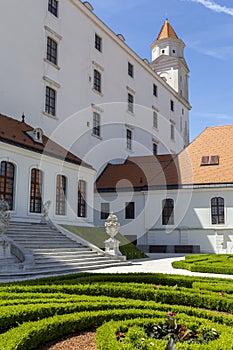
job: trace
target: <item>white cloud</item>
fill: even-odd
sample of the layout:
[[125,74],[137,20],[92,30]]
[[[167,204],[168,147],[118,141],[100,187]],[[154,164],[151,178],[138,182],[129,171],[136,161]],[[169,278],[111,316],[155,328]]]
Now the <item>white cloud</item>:
[[188,0],[197,3],[198,3],[215,12],[228,14],[229,15],[233,16],[233,8],[230,8],[226,6],[218,4],[216,2],[208,0]]
[[224,60],[224,61],[229,60],[233,58],[233,46],[221,46],[212,48],[210,47],[205,47],[207,46],[202,44],[204,43],[194,43],[189,46],[189,47],[196,51],[197,51],[207,56],[209,56],[213,57],[217,59]]

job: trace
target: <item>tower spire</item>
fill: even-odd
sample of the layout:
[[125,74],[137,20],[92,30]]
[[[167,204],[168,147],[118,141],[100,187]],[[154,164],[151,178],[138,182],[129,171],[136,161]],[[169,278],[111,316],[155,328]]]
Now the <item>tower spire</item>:
[[159,40],[169,38],[178,39],[178,37],[173,28],[169,22],[167,18],[166,18],[158,36],[156,40]]
[[151,66],[154,71],[161,77],[183,98],[188,102],[188,76],[189,70],[186,62],[184,58],[184,51],[185,45],[183,41],[179,39],[175,31],[167,19],[164,22],[156,40],[152,43],[151,47],[152,51],[152,61]]

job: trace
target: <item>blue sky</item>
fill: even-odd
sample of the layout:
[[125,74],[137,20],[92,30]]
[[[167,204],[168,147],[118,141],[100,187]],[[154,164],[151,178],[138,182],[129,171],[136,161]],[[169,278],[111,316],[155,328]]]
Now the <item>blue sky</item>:
[[193,107],[190,116],[191,141],[208,126],[233,124],[233,0],[136,0],[90,0],[96,15],[113,30],[116,34],[120,33],[124,35],[127,44],[142,58],[151,59],[150,45],[156,38],[166,17],[167,17],[178,35],[186,44],[185,57],[190,69],[190,102]]

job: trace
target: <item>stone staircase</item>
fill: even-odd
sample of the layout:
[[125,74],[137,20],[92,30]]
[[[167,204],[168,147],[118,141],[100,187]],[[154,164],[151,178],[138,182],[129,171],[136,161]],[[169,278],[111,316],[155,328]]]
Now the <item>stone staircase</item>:
[[67,234],[57,226],[51,226],[47,224],[40,223],[18,222],[11,222],[5,235],[11,240],[17,251],[23,252],[24,257],[24,261],[18,263],[18,269],[13,271],[0,271],[0,281],[9,281],[35,278],[68,274],[121,265],[127,265],[131,263],[118,258],[106,256],[104,252],[96,247],[84,243],[75,235],[69,232]]

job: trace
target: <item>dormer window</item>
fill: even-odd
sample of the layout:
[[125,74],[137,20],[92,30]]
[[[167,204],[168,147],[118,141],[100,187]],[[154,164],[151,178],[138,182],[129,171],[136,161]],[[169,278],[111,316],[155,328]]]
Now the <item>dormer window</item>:
[[40,142],[41,144],[42,140],[43,133],[42,129],[38,128],[36,128],[36,130],[35,128],[33,132],[34,136],[34,140],[37,142]]
[[40,143],[42,144],[43,142],[43,138],[42,140],[43,134],[43,130],[40,128],[35,128],[35,129],[31,131],[30,131],[25,132],[32,138],[34,142]]
[[215,165],[219,165],[219,157],[218,155],[215,155],[211,156],[202,156],[201,162],[201,166]]

